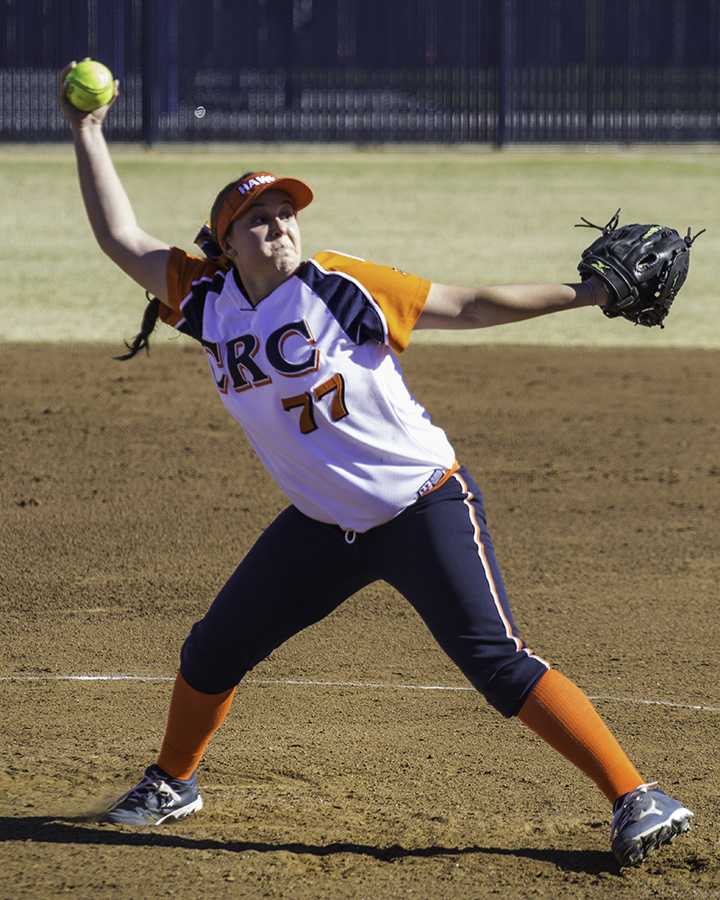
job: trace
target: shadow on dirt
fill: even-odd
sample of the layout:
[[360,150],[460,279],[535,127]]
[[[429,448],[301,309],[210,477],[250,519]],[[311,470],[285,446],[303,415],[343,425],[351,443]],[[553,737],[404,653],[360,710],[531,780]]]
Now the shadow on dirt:
[[279,843],[244,841],[228,841],[213,839],[188,837],[165,831],[159,833],[149,830],[124,830],[114,827],[99,826],[85,818],[66,819],[38,816],[22,817],[0,817],[0,843],[15,841],[66,844],[91,844],[111,846],[174,848],[189,850],[215,850],[240,853],[252,851],[262,853],[285,852],[319,857],[344,854],[362,855],[386,862],[409,858],[455,857],[475,854],[518,857],[549,863],[564,871],[594,874],[618,874],[618,867],[609,853],[594,851],[575,851],[527,848],[485,847],[481,846],[449,847],[440,846],[405,848],[397,844],[383,847],[347,842],[334,842],[323,845],[295,842]]

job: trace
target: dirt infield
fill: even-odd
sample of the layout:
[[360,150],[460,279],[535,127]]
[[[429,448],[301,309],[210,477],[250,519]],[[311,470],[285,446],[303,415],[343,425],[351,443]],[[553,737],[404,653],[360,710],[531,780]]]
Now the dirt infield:
[[[211,748],[201,776],[207,806],[201,815],[155,832],[110,828],[79,819],[133,782],[158,749],[179,643],[262,527],[285,504],[213,394],[201,351],[166,347],[124,366],[111,361],[109,348],[2,345],[0,356],[0,564],[0,709],[0,897],[269,897],[273,898],[720,897],[718,817],[720,694],[717,676],[720,474],[717,404],[720,352],[417,346],[404,357],[410,385],[455,442],[459,457],[484,487],[489,519],[519,626],[534,648],[585,687],[645,775],[678,794],[697,813],[694,831],[637,870],[619,873],[608,851],[608,809],[599,791],[525,729],[493,712],[443,656],[405,600],[381,583],[366,590],[262,663],[241,688],[230,718]],[[64,680],[65,675],[148,675],[147,681]]]

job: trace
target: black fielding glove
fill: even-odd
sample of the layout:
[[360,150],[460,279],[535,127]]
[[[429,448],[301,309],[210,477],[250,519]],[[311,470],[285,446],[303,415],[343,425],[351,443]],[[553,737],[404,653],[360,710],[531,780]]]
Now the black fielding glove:
[[664,327],[663,323],[677,294],[685,282],[689,267],[691,245],[705,229],[692,237],[690,227],[683,238],[675,229],[663,225],[633,224],[619,227],[619,209],[604,227],[595,225],[584,218],[577,227],[597,228],[602,233],[582,254],[577,270],[583,280],[593,275],[601,277],[609,289],[610,299],[602,309],[605,315],[612,318],[621,316],[635,324]]

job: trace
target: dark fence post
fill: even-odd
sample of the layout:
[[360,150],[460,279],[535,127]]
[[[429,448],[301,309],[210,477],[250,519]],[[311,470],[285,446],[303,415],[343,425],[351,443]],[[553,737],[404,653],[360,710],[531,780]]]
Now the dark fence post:
[[157,20],[155,0],[142,0],[141,44],[142,43],[140,78],[142,82],[142,131],[144,144],[149,148],[157,141],[158,131],[158,93],[159,85],[156,58],[157,49],[154,38],[155,34],[161,31],[160,24]]
[[498,105],[495,146],[501,148],[507,143],[512,125],[511,119],[512,107],[512,73],[515,61],[515,32],[516,4],[515,0],[501,0],[500,13],[500,61],[498,79]]
[[281,4],[276,0],[272,8],[274,15],[274,23],[276,27],[276,33],[282,49],[283,68],[285,77],[284,92],[284,106],[286,110],[292,110],[296,103],[296,91],[295,26],[293,14],[293,4],[286,2]]
[[592,141],[594,136],[594,124],[596,81],[597,47],[597,17],[596,0],[586,0],[585,43],[586,110],[585,119],[585,141]]

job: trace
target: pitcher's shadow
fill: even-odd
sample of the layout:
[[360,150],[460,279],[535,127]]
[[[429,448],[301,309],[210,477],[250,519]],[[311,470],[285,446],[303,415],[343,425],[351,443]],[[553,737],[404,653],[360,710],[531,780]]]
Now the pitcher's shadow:
[[0,843],[17,841],[52,844],[81,844],[112,846],[176,848],[187,850],[218,850],[241,853],[247,851],[264,853],[285,852],[318,857],[346,854],[365,856],[384,862],[408,858],[424,858],[480,855],[491,856],[509,856],[549,863],[564,871],[591,874],[619,874],[619,869],[610,853],[591,850],[569,850],[480,846],[451,847],[437,846],[406,848],[399,845],[378,846],[348,842],[332,842],[325,844],[311,844],[300,842],[227,841],[208,838],[195,838],[167,831],[133,831],[100,826],[85,817],[60,818],[45,816],[0,816]]

